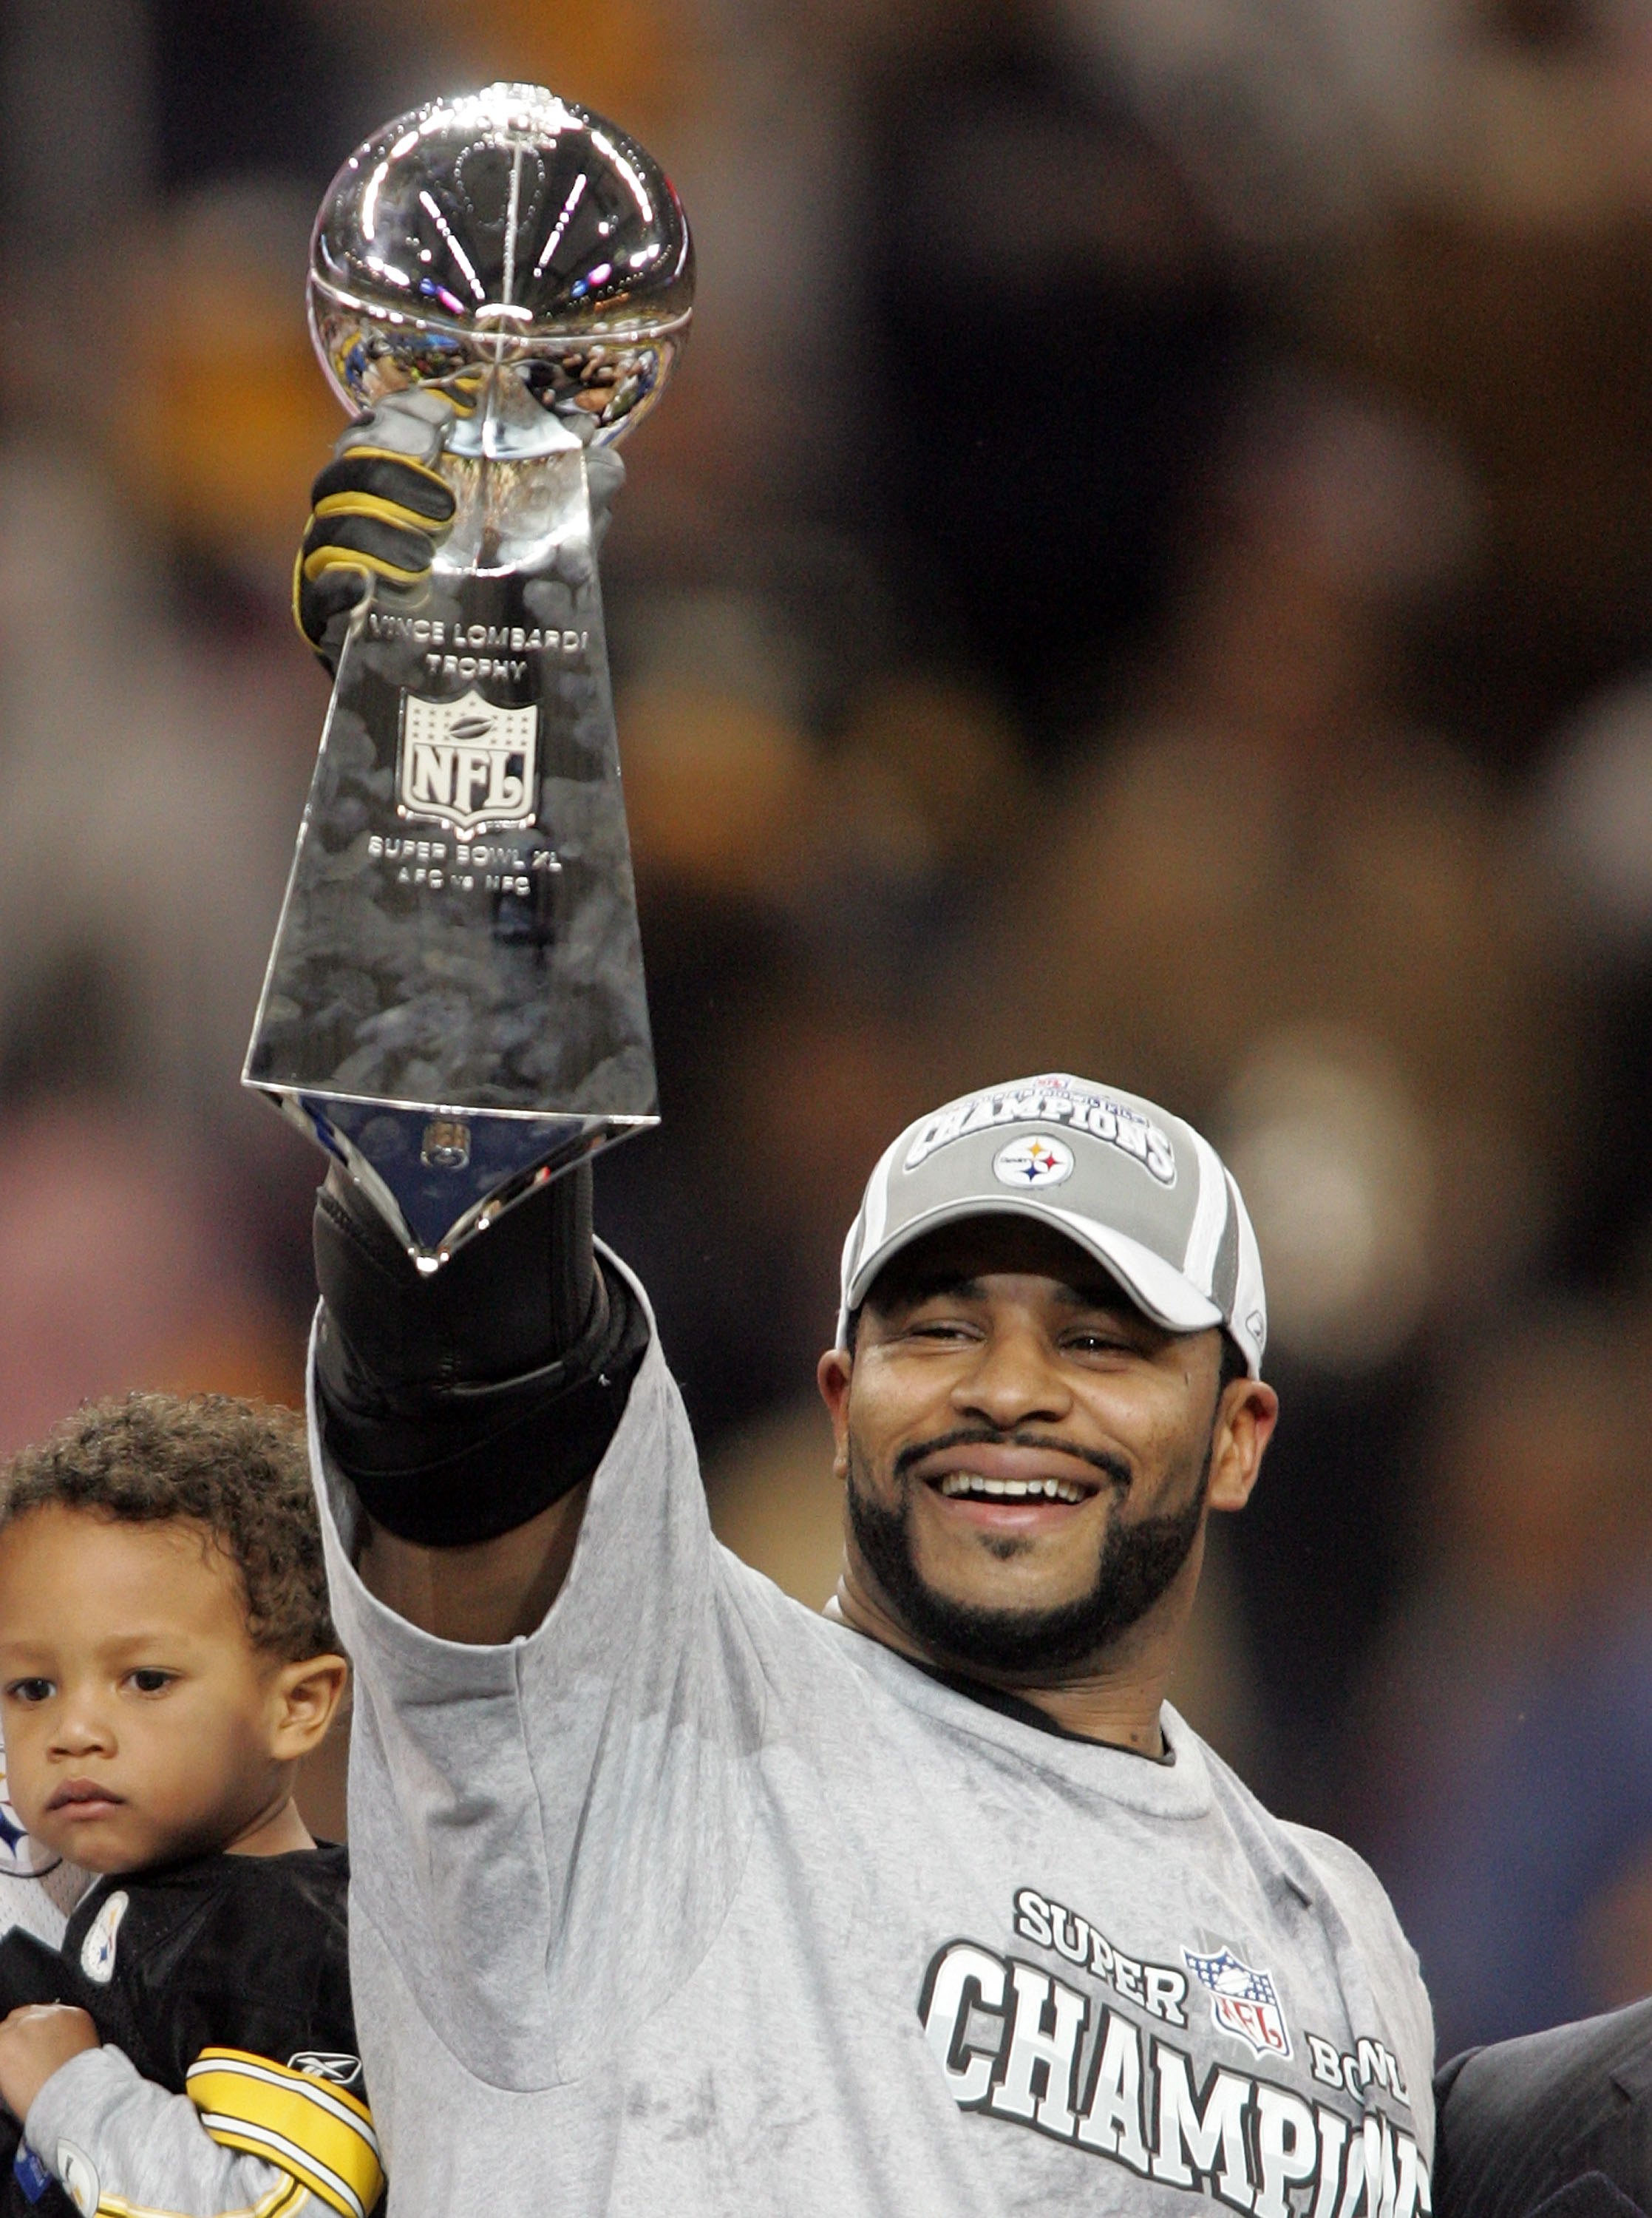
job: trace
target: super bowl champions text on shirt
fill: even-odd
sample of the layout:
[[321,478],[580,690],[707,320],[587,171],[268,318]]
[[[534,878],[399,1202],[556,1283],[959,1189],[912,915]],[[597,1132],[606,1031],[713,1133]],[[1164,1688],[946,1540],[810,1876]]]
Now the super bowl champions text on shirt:
[[[937,1952],[925,1973],[918,2009],[928,2042],[958,2106],[1029,2128],[1160,2183],[1203,2191],[1255,2218],[1414,2218],[1431,2209],[1429,2173],[1408,2123],[1364,2104],[1373,2093],[1408,2115],[1411,2101],[1398,2060],[1381,2040],[1364,2036],[1346,2054],[1321,2034],[1302,2033],[1312,2079],[1354,2101],[1310,2100],[1265,2072],[1268,2060],[1288,2062],[1297,2052],[1273,1976],[1228,1948],[1182,1950],[1183,1967],[1133,1958],[1077,1911],[1029,1887],[1014,1893],[1013,1934],[1036,1953],[1028,1957],[956,1939]],[[1202,2073],[1187,2038],[1204,2003],[1214,2029],[1251,2053],[1255,2069],[1213,2061]]]

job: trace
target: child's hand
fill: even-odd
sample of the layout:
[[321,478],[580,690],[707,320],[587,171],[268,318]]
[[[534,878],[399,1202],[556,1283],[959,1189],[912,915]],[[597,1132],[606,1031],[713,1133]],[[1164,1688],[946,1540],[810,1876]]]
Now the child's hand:
[[0,2095],[20,2122],[45,2082],[74,2055],[101,2045],[92,2018],[76,2006],[53,2004],[15,2008],[0,2023]]

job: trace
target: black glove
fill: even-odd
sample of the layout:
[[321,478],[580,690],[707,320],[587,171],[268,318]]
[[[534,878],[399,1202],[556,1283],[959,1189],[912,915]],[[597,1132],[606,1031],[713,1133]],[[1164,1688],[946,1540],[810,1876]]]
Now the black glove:
[[[480,373],[390,395],[355,420],[338,442],[334,458],[312,483],[312,511],[294,564],[294,611],[299,629],[330,671],[336,670],[343,637],[343,623],[373,585],[389,599],[418,594],[455,513],[455,497],[436,468],[455,418],[473,415],[482,393]],[[626,470],[612,446],[589,448],[585,453],[594,546],[600,548]]]
[[314,1255],[323,1301],[316,1369],[327,1447],[375,1521],[394,1533],[429,1546],[459,1545],[492,1538],[523,1522],[594,1472],[616,1429],[648,1337],[643,1313],[622,1279],[601,1268],[592,1249],[591,1167],[585,1162],[539,1187],[460,1248],[440,1271],[424,1276],[352,1180],[335,1166],[317,1198]]
[[300,632],[331,670],[336,666],[343,635],[328,628],[353,610],[376,578],[393,589],[414,590],[422,584],[455,512],[455,495],[436,467],[455,415],[467,411],[465,396],[419,387],[388,397],[356,419],[338,441],[334,459],[317,477],[312,489],[312,511],[298,554],[294,582],[294,613]]

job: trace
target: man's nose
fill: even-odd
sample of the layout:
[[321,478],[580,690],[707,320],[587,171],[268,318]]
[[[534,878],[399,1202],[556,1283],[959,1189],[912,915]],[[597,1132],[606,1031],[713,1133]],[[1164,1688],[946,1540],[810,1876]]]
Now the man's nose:
[[1057,1422],[1068,1415],[1073,1403],[1071,1390],[1043,1334],[1030,1327],[1008,1326],[993,1331],[981,1344],[977,1359],[953,1390],[952,1401],[960,1412],[974,1415],[1005,1431],[1034,1420]]

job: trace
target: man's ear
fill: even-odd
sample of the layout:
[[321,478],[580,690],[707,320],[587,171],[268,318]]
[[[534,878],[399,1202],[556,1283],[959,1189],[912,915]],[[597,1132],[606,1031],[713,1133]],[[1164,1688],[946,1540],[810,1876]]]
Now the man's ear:
[[834,1469],[840,1480],[847,1471],[848,1407],[854,1360],[852,1353],[835,1347],[821,1355],[817,1369],[817,1382],[832,1424],[834,1440]]
[[1236,1511],[1246,1507],[1259,1475],[1263,1455],[1277,1423],[1279,1403],[1275,1390],[1263,1382],[1245,1378],[1231,1381],[1221,1398],[1214,1429],[1207,1499],[1211,1510]]
[[325,1654],[280,1666],[270,1684],[273,1714],[272,1753],[281,1761],[296,1761],[319,1745],[338,1709],[349,1682],[350,1665],[343,1656]]

